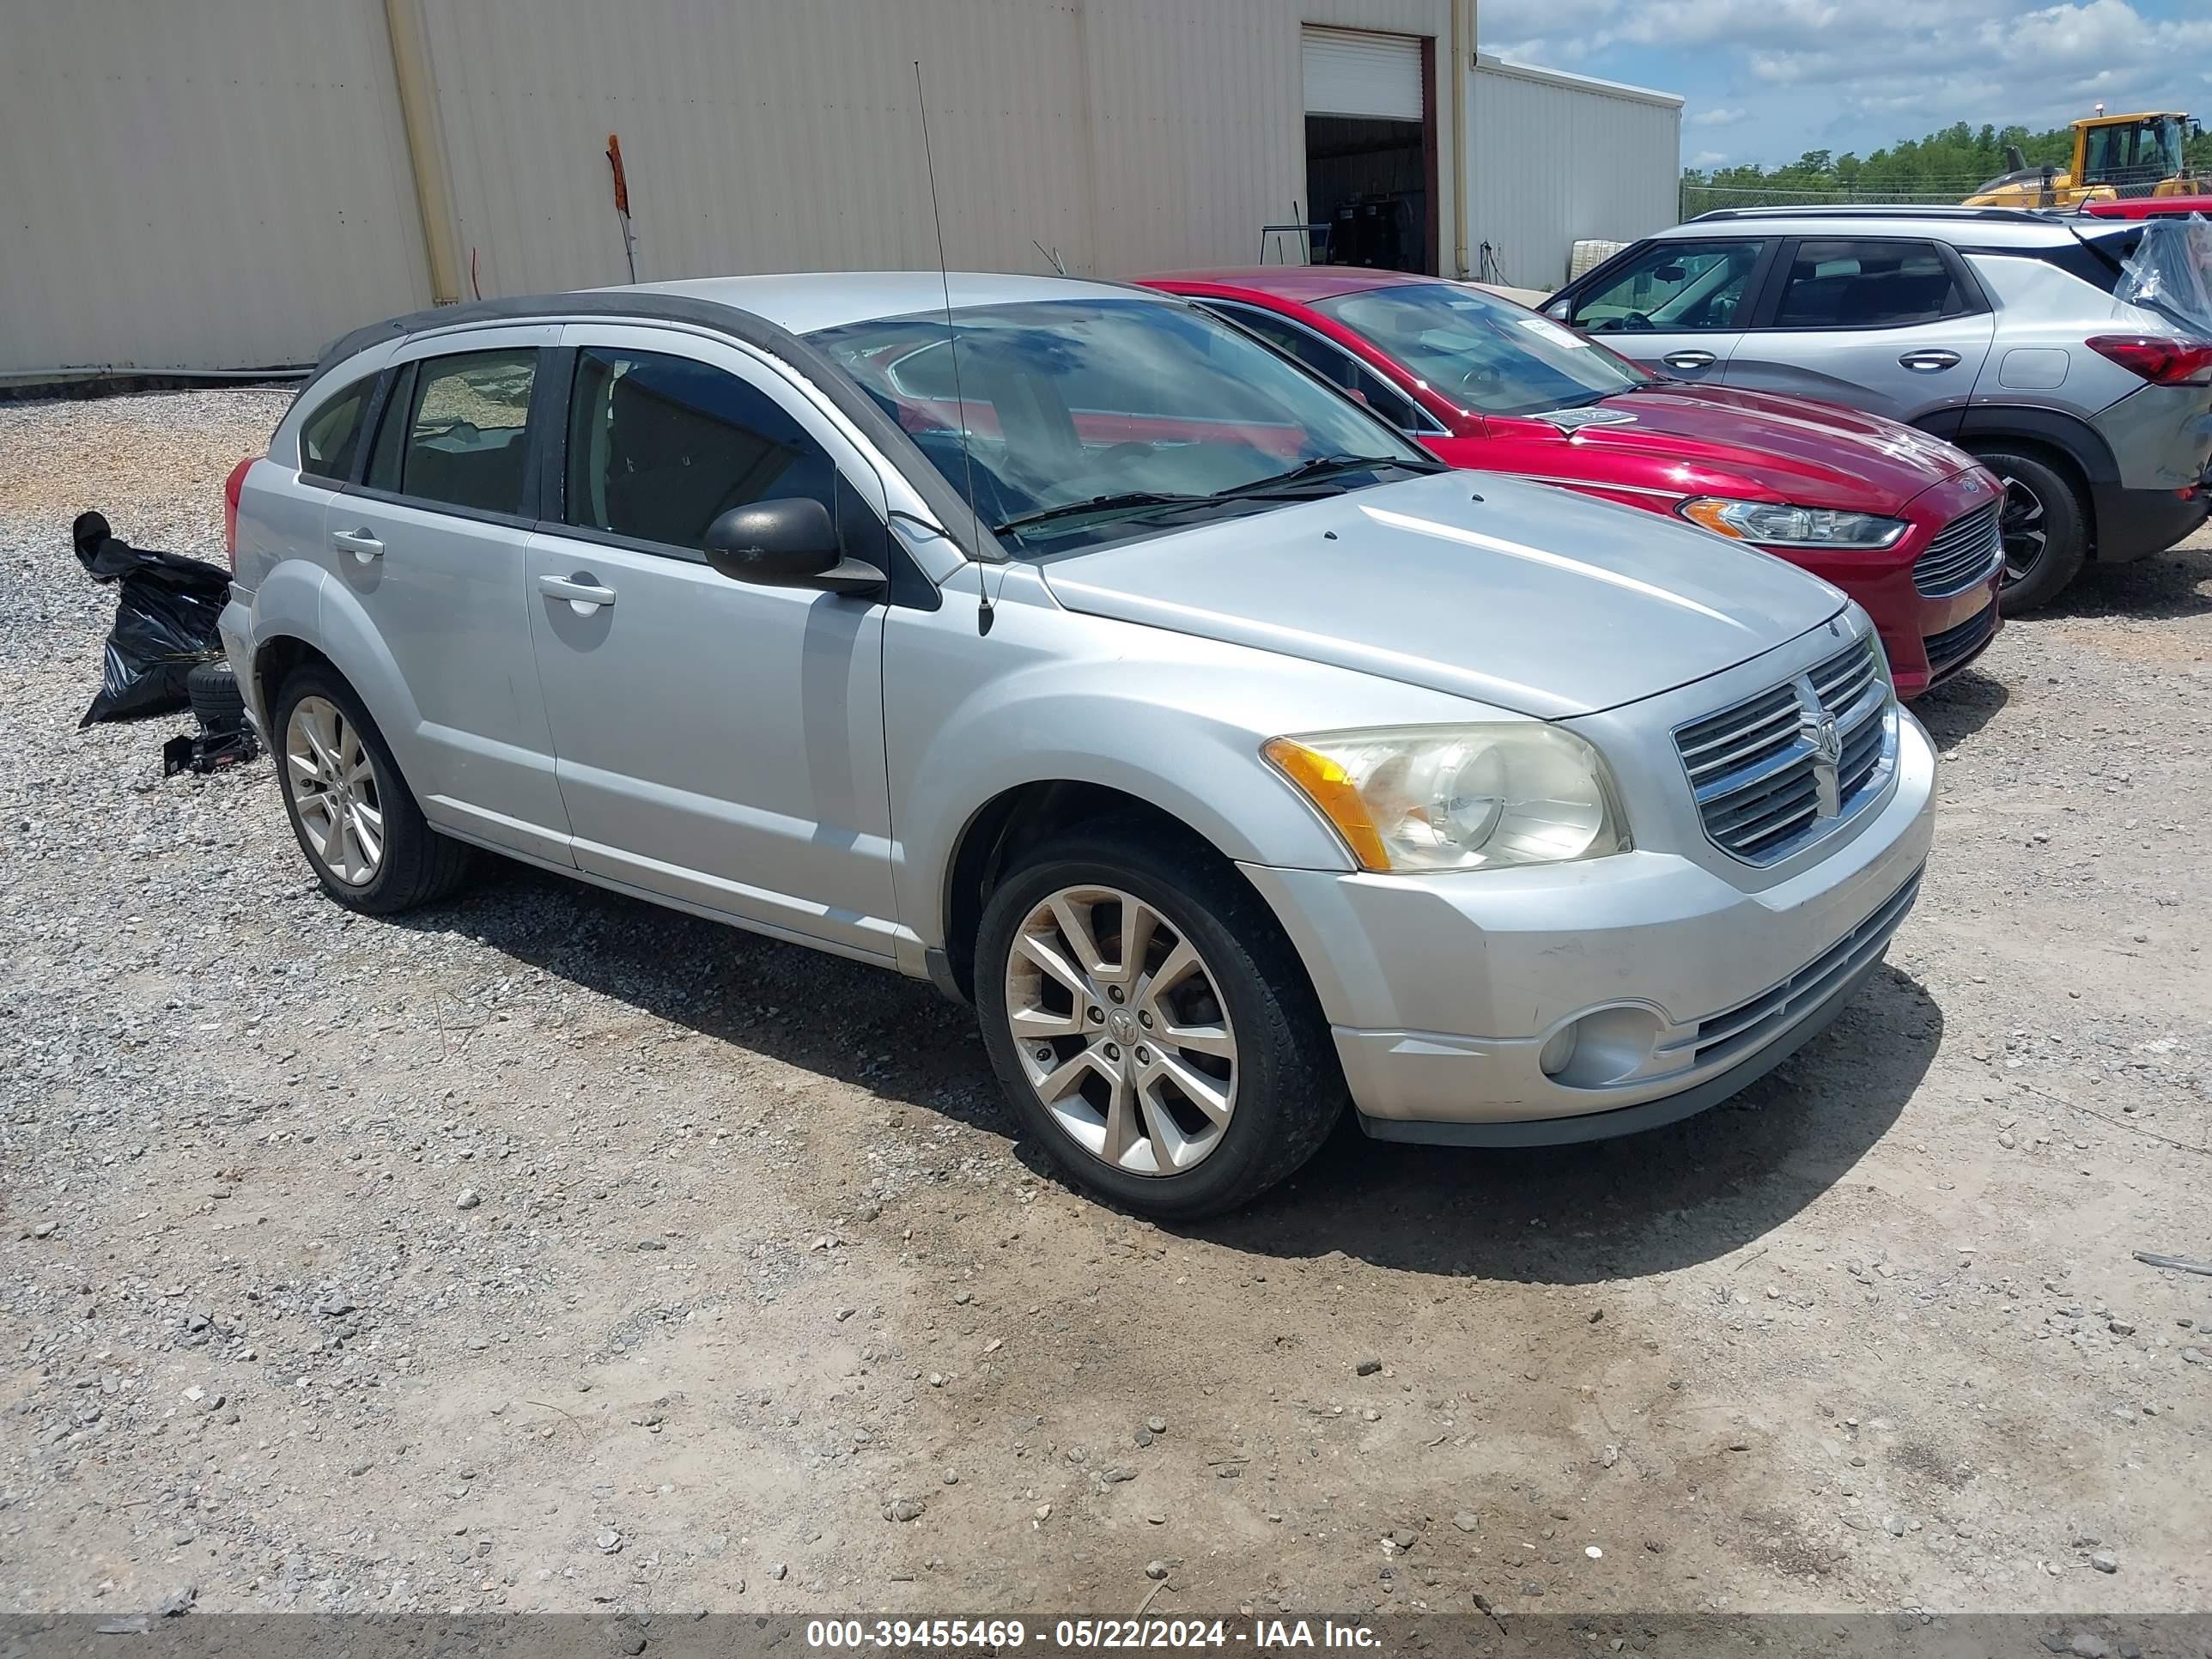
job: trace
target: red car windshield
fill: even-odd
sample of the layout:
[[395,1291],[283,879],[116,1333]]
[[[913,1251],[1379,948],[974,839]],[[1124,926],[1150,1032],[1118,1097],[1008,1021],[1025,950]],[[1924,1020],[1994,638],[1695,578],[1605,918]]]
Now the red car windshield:
[[1523,416],[1592,404],[1607,396],[1648,383],[1652,377],[1613,352],[1550,319],[1473,289],[1439,283],[1387,286],[1315,301],[1314,308],[1362,337],[1441,395],[1463,408],[1499,416]]

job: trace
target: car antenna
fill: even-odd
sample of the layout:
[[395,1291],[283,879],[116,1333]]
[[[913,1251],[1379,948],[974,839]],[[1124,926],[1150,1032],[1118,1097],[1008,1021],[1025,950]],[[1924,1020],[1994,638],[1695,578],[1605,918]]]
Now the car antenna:
[[[926,99],[921,60],[913,61],[939,261],[945,330],[951,365],[969,513],[980,527],[980,515],[976,514],[967,411],[960,377],[957,334],[952,318],[949,282],[927,124]],[[994,619],[994,607],[985,577],[982,560],[977,559],[979,599],[977,623],[979,635],[988,635]]]
[[1065,265],[1056,248],[1048,249],[1037,239],[1032,238],[1032,244],[1054,268],[1057,275],[1064,279],[1067,275]]

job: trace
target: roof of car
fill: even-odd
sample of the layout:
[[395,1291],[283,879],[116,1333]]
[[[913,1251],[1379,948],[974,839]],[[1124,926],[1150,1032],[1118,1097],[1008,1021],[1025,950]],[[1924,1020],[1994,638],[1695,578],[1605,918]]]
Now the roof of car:
[[1431,283],[1439,279],[1431,276],[1358,266],[1270,264],[1239,267],[1223,267],[1158,273],[1134,279],[1143,284],[1199,284],[1241,289],[1303,303],[1388,286]]
[[2073,234],[2067,226],[2043,215],[2023,209],[1869,204],[1808,204],[1793,208],[1719,209],[1652,234],[1656,240],[1705,240],[1743,234],[1844,238],[1875,235],[1921,237],[1983,246],[2046,246]]
[[1139,298],[1127,287],[1052,276],[954,271],[943,275],[934,270],[720,276],[623,286],[592,291],[603,294],[666,295],[734,307],[800,335],[860,321],[939,311],[945,306],[948,288],[953,309],[1037,301]]

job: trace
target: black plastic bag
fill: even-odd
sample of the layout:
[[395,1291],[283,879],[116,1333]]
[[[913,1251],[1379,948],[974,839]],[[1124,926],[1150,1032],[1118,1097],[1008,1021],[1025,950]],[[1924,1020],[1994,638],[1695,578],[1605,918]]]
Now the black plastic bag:
[[118,584],[120,592],[115,621],[106,645],[103,685],[80,722],[80,729],[93,723],[163,713],[187,706],[187,678],[194,666],[222,656],[216,621],[227,600],[230,573],[219,567],[171,552],[133,547],[113,536],[104,515],[91,511],[76,518],[71,530],[76,557],[94,581]]

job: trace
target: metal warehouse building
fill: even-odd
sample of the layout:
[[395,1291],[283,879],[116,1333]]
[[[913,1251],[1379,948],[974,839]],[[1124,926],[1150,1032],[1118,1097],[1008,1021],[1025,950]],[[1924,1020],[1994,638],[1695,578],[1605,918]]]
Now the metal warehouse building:
[[[938,258],[914,71],[921,60],[947,257],[955,266],[1103,274],[1311,256],[1555,287],[1575,236],[1629,237],[1674,216],[1680,100],[1501,63],[1474,52],[1474,0],[1,0],[0,378],[43,380],[88,370],[229,372],[306,363],[351,325],[436,301],[627,281],[774,270],[931,266]],[[618,138],[630,218],[617,216],[609,136]]]

